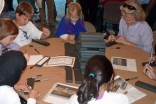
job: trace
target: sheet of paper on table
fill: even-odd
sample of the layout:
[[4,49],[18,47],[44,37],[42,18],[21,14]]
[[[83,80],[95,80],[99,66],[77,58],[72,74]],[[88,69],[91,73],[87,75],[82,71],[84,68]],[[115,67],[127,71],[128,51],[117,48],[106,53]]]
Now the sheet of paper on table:
[[[124,93],[122,94],[126,93],[125,94],[129,99],[131,103],[132,103],[146,96],[147,94],[144,93],[137,89],[126,81],[121,77],[118,75],[114,78],[114,85],[119,85],[117,89],[116,87],[116,90],[112,92],[120,93]],[[126,84],[125,89],[121,88],[121,86],[123,82],[126,82],[127,86]]]
[[114,69],[119,69],[129,71],[137,72],[136,64],[136,60],[134,59],[119,57],[114,57],[114,55],[111,59],[112,64]]
[[75,57],[65,56],[58,56],[56,57],[51,57],[51,59],[43,66],[68,66],[73,67],[75,62]]
[[43,99],[43,101],[54,104],[66,104],[71,96],[74,94],[76,94],[78,88],[77,87],[64,84],[60,83],[55,83],[54,85]]
[[43,58],[43,55],[30,55],[30,57],[27,63],[27,65],[34,65],[40,60]]

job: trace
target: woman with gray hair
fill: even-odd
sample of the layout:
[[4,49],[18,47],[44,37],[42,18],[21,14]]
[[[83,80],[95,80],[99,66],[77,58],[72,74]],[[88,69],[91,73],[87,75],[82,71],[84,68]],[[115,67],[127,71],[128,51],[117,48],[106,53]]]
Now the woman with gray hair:
[[152,47],[153,36],[152,31],[150,27],[145,20],[146,18],[146,16],[140,4],[135,0],[127,0],[120,6],[120,10],[121,10],[122,17],[119,24],[119,32],[117,37],[110,35],[108,39],[111,41],[116,41],[117,43],[121,43],[123,44],[132,46],[137,47],[143,50],[149,54]]

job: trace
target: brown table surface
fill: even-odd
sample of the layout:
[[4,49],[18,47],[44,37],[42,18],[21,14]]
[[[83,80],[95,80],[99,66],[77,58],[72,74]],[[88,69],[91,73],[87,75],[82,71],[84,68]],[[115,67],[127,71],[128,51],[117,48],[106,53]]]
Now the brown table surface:
[[[129,83],[136,87],[138,89],[143,92],[147,94],[148,95],[139,100],[133,103],[134,104],[154,104],[154,103],[156,100],[156,93],[140,88],[136,86],[135,86],[135,82],[138,80],[146,82],[156,86],[156,81],[150,80],[147,75],[145,75],[142,71],[143,69],[142,62],[147,62],[150,55],[140,49],[133,47],[125,45],[120,44],[116,44],[116,45],[110,47],[120,47],[120,49],[114,49],[106,48],[106,52],[105,54],[109,59],[113,56],[120,57],[136,59],[137,68],[137,72],[133,72],[115,69],[113,70],[115,71],[116,75],[120,75],[122,78],[127,79],[125,78],[130,78],[138,76],[139,77],[138,79],[130,80]],[[66,83],[64,67],[32,67],[34,68],[30,69],[31,66],[27,66],[26,70],[23,73],[19,82],[20,83],[25,84],[26,82],[26,78],[38,75],[42,75],[42,77],[36,79],[52,78],[52,80],[48,81],[40,82],[36,82],[33,88],[41,93],[41,96],[37,99],[37,103],[40,104],[49,104],[43,101],[43,99],[44,97],[56,82],[64,83],[70,85],[77,86],[78,88],[79,84],[75,84],[74,80],[73,83]],[[41,47],[43,48],[37,48],[41,55],[46,56],[50,56],[52,57],[60,55],[65,55],[64,45],[64,41],[58,38],[50,38],[52,39],[47,39],[46,41],[50,42],[50,46],[46,47],[46,46]],[[23,53],[26,48],[28,51],[29,55],[36,55],[38,54],[34,49],[33,47],[29,47],[29,45],[27,45],[23,47],[22,46],[21,50]],[[25,99],[27,99],[27,96],[20,92],[17,93]],[[42,46],[38,44],[33,42],[33,43],[30,44],[36,46]],[[69,41],[71,42],[69,43],[75,43],[73,42]]]

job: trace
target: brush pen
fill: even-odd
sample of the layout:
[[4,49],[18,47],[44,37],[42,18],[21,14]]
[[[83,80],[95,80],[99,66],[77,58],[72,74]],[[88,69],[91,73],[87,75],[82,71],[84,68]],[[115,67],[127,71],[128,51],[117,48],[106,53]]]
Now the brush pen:
[[37,75],[32,77],[30,77],[26,79],[33,78],[31,79],[35,78],[38,78],[43,76],[41,75]]
[[[148,63],[149,67],[152,60],[153,54],[153,48],[151,48],[150,57],[150,58]],[[145,73],[146,73],[148,69],[146,69]]]
[[29,68],[31,69],[37,64],[34,64],[34,65]]
[[35,51],[39,54],[41,53],[35,48]]
[[125,81],[134,80],[132,79],[137,79],[139,77],[135,77],[131,78],[125,79]]
[[46,78],[48,79],[36,80],[34,81],[36,82],[41,82],[51,80],[53,78]]

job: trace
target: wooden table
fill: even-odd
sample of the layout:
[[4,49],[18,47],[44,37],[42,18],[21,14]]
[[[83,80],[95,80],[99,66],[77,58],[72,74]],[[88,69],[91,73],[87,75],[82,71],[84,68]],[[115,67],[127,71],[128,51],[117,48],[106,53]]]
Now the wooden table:
[[[142,69],[143,71],[143,67],[140,63],[148,61],[149,56],[150,55],[140,49],[134,47],[118,44],[111,47],[115,47],[119,46],[121,48],[119,49],[111,49],[107,48],[106,51],[106,55],[109,59],[113,56],[120,57],[131,58],[136,59],[137,68],[137,72],[133,72],[120,70],[115,70],[116,75],[119,75],[124,78],[129,78],[137,76],[140,78],[134,80],[130,80],[129,83],[131,84],[141,91],[147,94],[147,96],[133,103],[134,104],[154,104],[154,103],[156,100],[156,93],[151,92],[135,86],[135,82],[138,80],[146,82],[151,83],[154,85],[156,85],[156,81],[150,80],[147,76],[143,74]],[[44,67],[38,68],[40,67],[33,67],[32,69],[28,69],[32,66],[27,66],[26,70],[23,73],[19,82],[25,84],[26,82],[26,78],[34,76],[41,74],[42,76],[43,77],[37,79],[52,78],[52,80],[43,82],[39,82],[35,83],[34,88],[36,90],[40,92],[41,94],[41,96],[37,99],[37,103],[42,104],[48,104],[42,100],[44,97],[56,82],[64,83],[70,85],[79,86],[79,84],[75,84],[75,82],[71,83],[66,83],[65,76],[65,71],[64,67]],[[50,56],[52,57],[60,55],[64,55],[65,52],[64,47],[64,41],[58,38],[53,38],[46,40],[46,41],[50,42],[50,46],[46,47],[44,46],[41,48],[37,48],[38,51],[44,56]],[[23,51],[26,49],[27,49],[30,55],[36,55],[37,53],[34,49],[33,47],[29,47],[29,45],[22,47],[21,51],[25,52]],[[27,99],[27,96],[20,92],[18,92],[19,95],[26,99]],[[40,44],[35,43],[31,43],[31,45],[37,46]],[[72,43],[74,42],[69,42]]]
[[156,81],[152,80],[149,79],[148,76],[143,73],[143,69],[144,67],[142,66],[142,62],[147,62],[150,56],[149,54],[138,48],[134,47],[121,44],[117,44],[113,46],[111,46],[111,48],[120,47],[120,49],[113,49],[107,48],[106,50],[106,54],[107,58],[111,59],[112,56],[118,57],[122,57],[127,58],[136,59],[137,71],[137,72],[126,71],[122,70],[114,69],[114,70],[116,74],[116,75],[120,75],[121,77],[125,79],[128,78],[136,77],[137,75],[138,79],[136,79],[128,81],[131,84],[139,90],[147,94],[148,95],[139,100],[134,102],[133,104],[154,104],[154,103],[156,100],[156,93],[143,89],[139,87],[135,86],[135,82],[138,80],[151,84],[156,86]]

